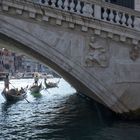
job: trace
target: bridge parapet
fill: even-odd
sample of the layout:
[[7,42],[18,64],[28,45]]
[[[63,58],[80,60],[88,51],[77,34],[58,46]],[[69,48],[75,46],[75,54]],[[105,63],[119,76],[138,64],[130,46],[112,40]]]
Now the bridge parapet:
[[99,1],[91,1],[83,0],[77,1],[71,0],[63,0],[65,1],[59,0],[31,0],[41,5],[48,6],[55,8],[61,9],[62,10],[71,12],[76,14],[95,19],[102,20],[106,22],[108,22],[119,25],[124,26],[129,28],[133,28],[137,30],[140,30],[140,28],[138,25],[139,23],[137,19],[139,19],[140,17],[140,12],[132,10],[128,8],[123,7],[108,3]]
[[116,35],[120,38],[116,40],[118,41],[122,41],[128,43],[127,39],[130,39],[129,43],[130,42],[135,45],[138,45],[140,40],[139,36],[140,30],[140,12],[127,8],[116,5],[109,3],[95,0],[93,1],[82,0],[78,1],[70,0],[23,0],[0,0],[0,4],[1,10],[7,11],[12,8],[16,8],[16,14],[22,15],[25,11],[29,13],[29,18],[33,18],[36,19],[37,15],[41,15],[43,21],[47,21],[48,22],[51,18],[55,18],[56,20],[56,24],[58,25],[62,25],[62,22],[67,22],[70,29],[71,28],[75,28],[75,24],[81,26],[81,30],[85,32],[86,32],[90,29],[94,30],[94,34],[101,35],[101,31],[106,32],[106,37],[108,37],[114,39],[114,35]]
[[[138,24],[137,20],[135,20],[140,18],[140,12],[127,8],[109,3],[99,1],[95,0],[94,1],[78,0],[77,1],[71,0],[63,0],[65,1],[59,0],[23,0],[25,1],[19,0],[13,0],[12,2],[19,3],[19,4],[28,3],[34,3],[38,4],[42,6],[46,6],[51,7],[65,11],[66,11],[83,16],[101,20],[116,24],[117,24],[131,28],[137,29],[140,30],[140,27],[137,26]],[[12,1],[10,0],[1,1],[3,0],[0,1],[2,3],[10,2]],[[21,8],[20,6],[19,9]]]
[[[89,17],[105,21],[110,22],[116,24],[120,24],[120,25],[140,30],[140,26],[138,29],[137,26],[137,21],[136,19],[140,18],[140,12],[124,7],[116,5],[109,3],[98,1],[96,0],[92,1],[82,0],[78,1],[70,0],[63,0],[65,1],[59,0],[23,0],[25,1],[19,0],[15,0],[12,2],[25,3],[34,3],[38,4],[42,6],[46,6],[55,8],[70,12],[87,17]],[[9,2],[12,0],[1,1],[3,0],[0,1],[1,3],[5,3],[6,1],[10,1]]]

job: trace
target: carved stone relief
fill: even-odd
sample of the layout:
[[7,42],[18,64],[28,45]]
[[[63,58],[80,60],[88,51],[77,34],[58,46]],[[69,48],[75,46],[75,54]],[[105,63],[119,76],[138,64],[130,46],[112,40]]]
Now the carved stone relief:
[[135,47],[132,47],[129,54],[130,54],[130,58],[134,61],[138,58],[139,58],[140,54],[140,48],[137,46],[133,46]]
[[108,64],[108,59],[109,61],[108,56],[109,56],[108,47],[107,40],[103,39],[104,38],[99,38],[92,36],[90,39],[86,52],[87,52],[85,58],[85,65],[90,67],[95,66],[99,66],[106,67]]

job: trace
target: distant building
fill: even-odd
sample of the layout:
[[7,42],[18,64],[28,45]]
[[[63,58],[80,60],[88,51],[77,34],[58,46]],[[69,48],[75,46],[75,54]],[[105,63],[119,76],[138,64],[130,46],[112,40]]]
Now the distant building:
[[24,67],[24,71],[27,72],[35,72],[36,67],[36,63],[30,58],[25,56],[23,56],[22,62]]
[[[134,9],[135,7],[135,1],[133,0],[104,0],[104,1],[108,2],[119,5],[130,8]],[[139,0],[135,0],[137,1]]]
[[136,11],[140,11],[140,0],[102,0],[108,2],[119,5],[133,9],[138,10]]
[[135,10],[140,11],[140,0],[135,0]]
[[11,72],[15,71],[14,62],[14,57],[12,52],[4,48],[3,48],[1,49],[0,50],[0,72]]
[[11,51],[4,48],[2,49],[0,49],[0,72],[8,72],[12,74],[20,72],[20,73],[31,72],[47,72],[50,70],[47,67],[37,61],[26,56],[20,53],[16,53]]

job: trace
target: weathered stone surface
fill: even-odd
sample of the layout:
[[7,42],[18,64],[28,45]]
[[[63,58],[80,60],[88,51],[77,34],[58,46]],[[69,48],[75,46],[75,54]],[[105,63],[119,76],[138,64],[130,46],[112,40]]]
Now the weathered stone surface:
[[106,67],[108,63],[109,59],[108,57],[109,55],[107,40],[101,38],[100,40],[98,37],[96,37],[92,36],[90,39],[88,47],[86,49],[87,53],[85,57],[85,62],[86,66],[91,66],[89,67],[95,66],[99,66]]
[[[48,65],[58,72],[79,91],[105,105],[114,111],[120,113],[140,109],[140,97],[139,93],[140,89],[140,59],[139,55],[140,39],[140,32],[126,27],[115,24],[111,24],[108,22],[90,19],[80,15],[66,13],[61,10],[46,7],[42,10],[32,7],[32,5],[27,5],[23,8],[20,4],[20,11],[17,5],[7,4],[5,3],[0,13],[0,47],[16,48]],[[100,9],[100,7],[96,7],[95,9]],[[96,14],[97,18],[100,15]]]

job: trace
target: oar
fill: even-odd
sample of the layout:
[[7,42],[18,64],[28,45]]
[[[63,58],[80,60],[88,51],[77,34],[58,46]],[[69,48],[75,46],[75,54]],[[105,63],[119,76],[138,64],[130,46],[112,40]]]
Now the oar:
[[59,81],[58,79],[57,84],[59,83],[61,78],[59,78]]
[[50,93],[47,89],[46,87],[46,91],[50,94]]
[[30,103],[25,97],[24,99],[29,103]]
[[49,94],[51,93],[47,90],[47,86],[45,89]]
[[60,81],[61,78],[59,78],[59,79],[56,84],[57,84],[56,87],[59,88],[58,85]]
[[9,82],[12,86],[15,90],[16,89],[13,85]]
[[[15,90],[16,90],[15,86],[13,85],[9,82]],[[29,103],[30,103],[25,97],[24,99]]]
[[48,93],[50,94],[51,93],[47,90],[46,81],[45,84],[46,88],[45,88]]
[[23,89],[27,91],[28,87],[28,85]]

